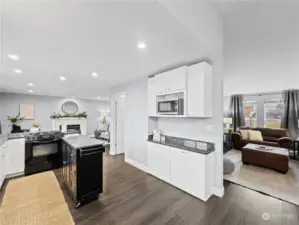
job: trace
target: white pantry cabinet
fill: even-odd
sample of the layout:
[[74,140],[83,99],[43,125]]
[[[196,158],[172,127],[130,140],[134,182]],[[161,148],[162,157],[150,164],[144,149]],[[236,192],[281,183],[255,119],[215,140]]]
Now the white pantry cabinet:
[[207,201],[212,194],[213,182],[213,152],[207,155],[202,154],[167,146],[154,143],[148,141],[148,172],[162,180],[163,180],[196,197],[205,201]]
[[153,77],[148,79],[148,90],[147,94],[148,106],[148,116],[156,116],[157,112],[156,94],[155,83],[155,77]]
[[161,93],[174,91],[186,89],[186,80],[187,70],[187,66],[185,66],[175,69],[159,74],[158,73],[155,77],[155,83],[156,93]]
[[24,173],[25,165],[25,141],[22,137],[22,139],[15,139],[7,140],[4,145],[5,157],[5,171],[6,177],[12,177],[16,175],[20,175]]
[[188,67],[187,86],[187,117],[212,117],[212,105],[213,101],[212,82],[212,66],[206,62],[202,62]]

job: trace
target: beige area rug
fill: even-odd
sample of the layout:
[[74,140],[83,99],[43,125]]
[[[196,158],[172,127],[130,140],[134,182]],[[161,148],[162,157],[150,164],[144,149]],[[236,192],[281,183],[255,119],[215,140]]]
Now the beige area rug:
[[232,182],[246,187],[274,197],[294,204],[299,206],[299,161],[290,160],[289,165],[289,170],[287,174],[282,174],[273,170],[251,165],[243,165],[241,158],[241,151],[237,150],[231,150],[224,155],[224,158],[230,159],[235,165],[235,170],[232,174],[228,175],[224,175],[224,179]]
[[3,198],[2,204],[0,207],[0,224],[11,225],[70,225],[74,224],[73,220],[69,211],[62,192],[54,174],[52,171],[12,180],[9,181]]

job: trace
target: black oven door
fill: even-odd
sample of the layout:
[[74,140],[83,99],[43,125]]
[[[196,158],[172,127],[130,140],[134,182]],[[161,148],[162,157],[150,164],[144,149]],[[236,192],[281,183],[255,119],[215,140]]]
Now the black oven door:
[[25,175],[27,175],[31,174],[48,170],[55,169],[61,167],[62,163],[61,144],[61,140],[59,139],[54,139],[56,140],[44,141],[38,141],[26,142],[25,145]]

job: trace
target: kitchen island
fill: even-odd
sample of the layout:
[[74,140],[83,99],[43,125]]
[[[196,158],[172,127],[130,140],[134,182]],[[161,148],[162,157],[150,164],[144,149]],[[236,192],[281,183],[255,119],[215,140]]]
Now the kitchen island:
[[83,203],[98,199],[99,194],[103,193],[103,152],[105,152],[105,147],[106,143],[100,140],[86,136],[80,135],[81,136],[70,137],[66,137],[62,138],[62,155],[63,161],[62,176],[63,182],[66,186],[75,203],[76,208],[80,206]]

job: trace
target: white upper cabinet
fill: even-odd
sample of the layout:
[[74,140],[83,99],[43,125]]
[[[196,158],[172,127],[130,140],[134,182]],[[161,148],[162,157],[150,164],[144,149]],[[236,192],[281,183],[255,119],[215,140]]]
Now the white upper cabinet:
[[213,99],[212,94],[213,94],[212,89],[212,66],[205,62],[203,62],[188,67],[187,84],[187,103],[188,101],[187,109],[187,117],[212,117],[212,103]]
[[186,82],[187,66],[185,66],[175,69],[159,74],[155,76],[156,89],[156,93],[170,92],[180,90],[186,89]]
[[[148,116],[157,116],[157,100],[157,96],[170,96],[174,94],[180,93],[184,93],[184,113],[183,117],[198,117],[205,118],[212,117],[212,106],[213,100],[212,81],[212,66],[206,62],[202,62],[197,64],[189,66],[185,66],[156,75],[155,77],[148,79]],[[158,115],[166,117],[172,115]]]
[[148,110],[148,116],[156,116],[157,111],[156,94],[155,77],[153,77],[148,79],[148,90],[147,94],[148,106],[147,104]]

